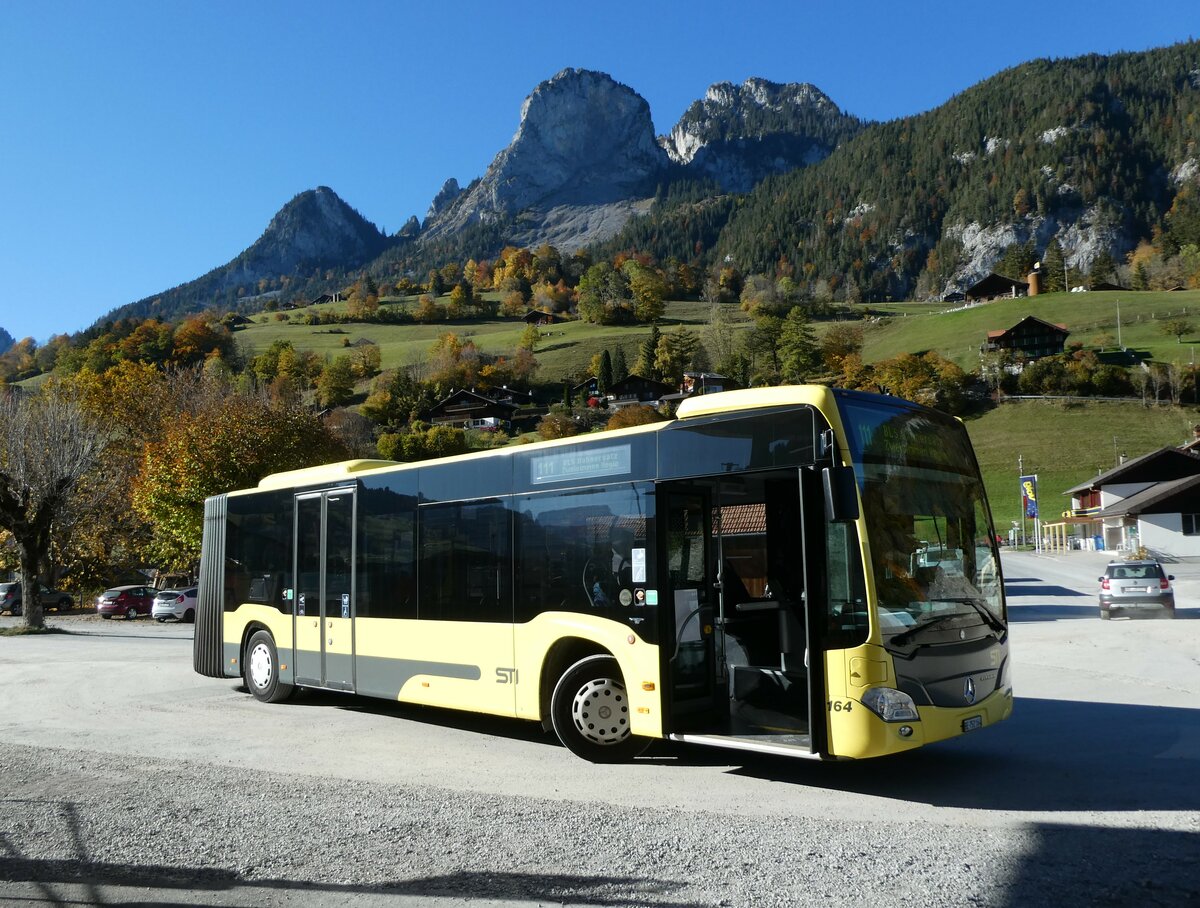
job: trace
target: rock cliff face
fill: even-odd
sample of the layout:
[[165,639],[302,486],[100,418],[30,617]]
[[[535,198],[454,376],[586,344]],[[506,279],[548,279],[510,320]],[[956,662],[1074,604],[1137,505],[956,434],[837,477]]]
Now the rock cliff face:
[[[510,145],[496,156],[483,177],[466,190],[448,197],[459,184],[449,180],[435,200],[423,229],[424,239],[457,231],[474,222],[520,217],[523,233],[533,237],[553,209],[558,223],[574,218],[577,224],[597,223],[616,230],[631,215],[633,201],[652,195],[658,180],[670,164],[666,154],[656,143],[648,104],[640,95],[605,74],[569,68],[537,86],[522,105],[519,127]],[[584,233],[569,244],[576,247],[595,238]]]
[[752,77],[739,86],[724,81],[710,86],[704,98],[692,104],[669,134],[657,140],[673,161],[697,176],[715,178],[725,191],[746,192],[766,176],[787,171],[819,161],[862,128],[862,121],[844,114],[822,91],[807,83],[780,84]]

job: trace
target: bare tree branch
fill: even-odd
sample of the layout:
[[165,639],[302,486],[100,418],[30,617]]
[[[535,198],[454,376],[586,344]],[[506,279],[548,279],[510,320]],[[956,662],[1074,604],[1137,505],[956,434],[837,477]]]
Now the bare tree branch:
[[39,567],[50,545],[51,530],[57,517],[69,507],[71,498],[81,480],[96,465],[105,442],[99,430],[85,414],[72,392],[57,384],[49,384],[33,394],[12,390],[0,395],[0,528],[8,530],[17,546],[21,570],[23,610],[27,627],[42,627],[43,617],[39,589]]

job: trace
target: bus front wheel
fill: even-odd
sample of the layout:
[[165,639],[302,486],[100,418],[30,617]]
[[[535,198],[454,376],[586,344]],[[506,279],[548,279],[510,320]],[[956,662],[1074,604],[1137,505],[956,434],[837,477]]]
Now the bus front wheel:
[[618,664],[612,656],[594,655],[576,662],[558,680],[551,699],[551,719],[554,730],[565,747],[578,756],[595,763],[614,763],[627,761],[637,756],[649,745],[649,739],[631,735],[629,701]]
[[294,689],[292,685],[281,682],[279,676],[279,663],[277,651],[272,637],[267,631],[259,630],[252,635],[247,646],[243,666],[243,676],[247,687],[256,698],[264,702],[280,702],[290,697]]

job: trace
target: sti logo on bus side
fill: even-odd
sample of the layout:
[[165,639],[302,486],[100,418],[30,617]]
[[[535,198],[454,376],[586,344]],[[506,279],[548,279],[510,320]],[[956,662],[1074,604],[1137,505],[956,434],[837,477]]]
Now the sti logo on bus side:
[[517,668],[497,667],[495,671],[498,684],[517,684],[518,674]]

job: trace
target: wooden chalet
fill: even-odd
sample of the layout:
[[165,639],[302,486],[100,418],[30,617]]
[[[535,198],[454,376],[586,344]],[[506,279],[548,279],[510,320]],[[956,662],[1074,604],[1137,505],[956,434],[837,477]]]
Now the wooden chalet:
[[492,398],[469,389],[458,389],[432,407],[429,412],[429,422],[433,425],[447,425],[456,427],[494,430],[510,426],[514,415],[518,408],[516,404]]
[[680,390],[689,394],[695,395],[740,389],[740,384],[729,377],[713,372],[685,372]]
[[659,399],[664,402],[678,402],[693,396],[729,390],[735,390],[740,388],[740,384],[725,376],[711,372],[685,372],[678,392],[665,395]]
[[978,301],[1002,298],[1015,298],[1028,295],[1030,286],[1027,282],[1013,279],[991,272],[984,278],[965,290],[965,300],[970,301]]
[[654,406],[664,397],[672,394],[676,390],[664,383],[637,375],[630,375],[620,381],[614,383],[607,392],[608,407],[613,408],[639,404]]
[[1064,353],[1066,339],[1070,332],[1064,325],[1050,323],[1033,316],[1029,316],[1008,329],[988,332],[986,339],[981,348],[981,352],[992,352],[1000,350],[1009,350],[1015,353],[1019,353],[1030,359]]
[[566,319],[560,315],[539,310],[530,310],[522,317],[522,321],[527,324],[539,326],[539,327],[551,325],[566,321]]
[[593,376],[589,376],[583,381],[572,386],[570,390],[572,400],[585,404],[592,400],[599,401],[602,396],[599,389],[599,379]]

